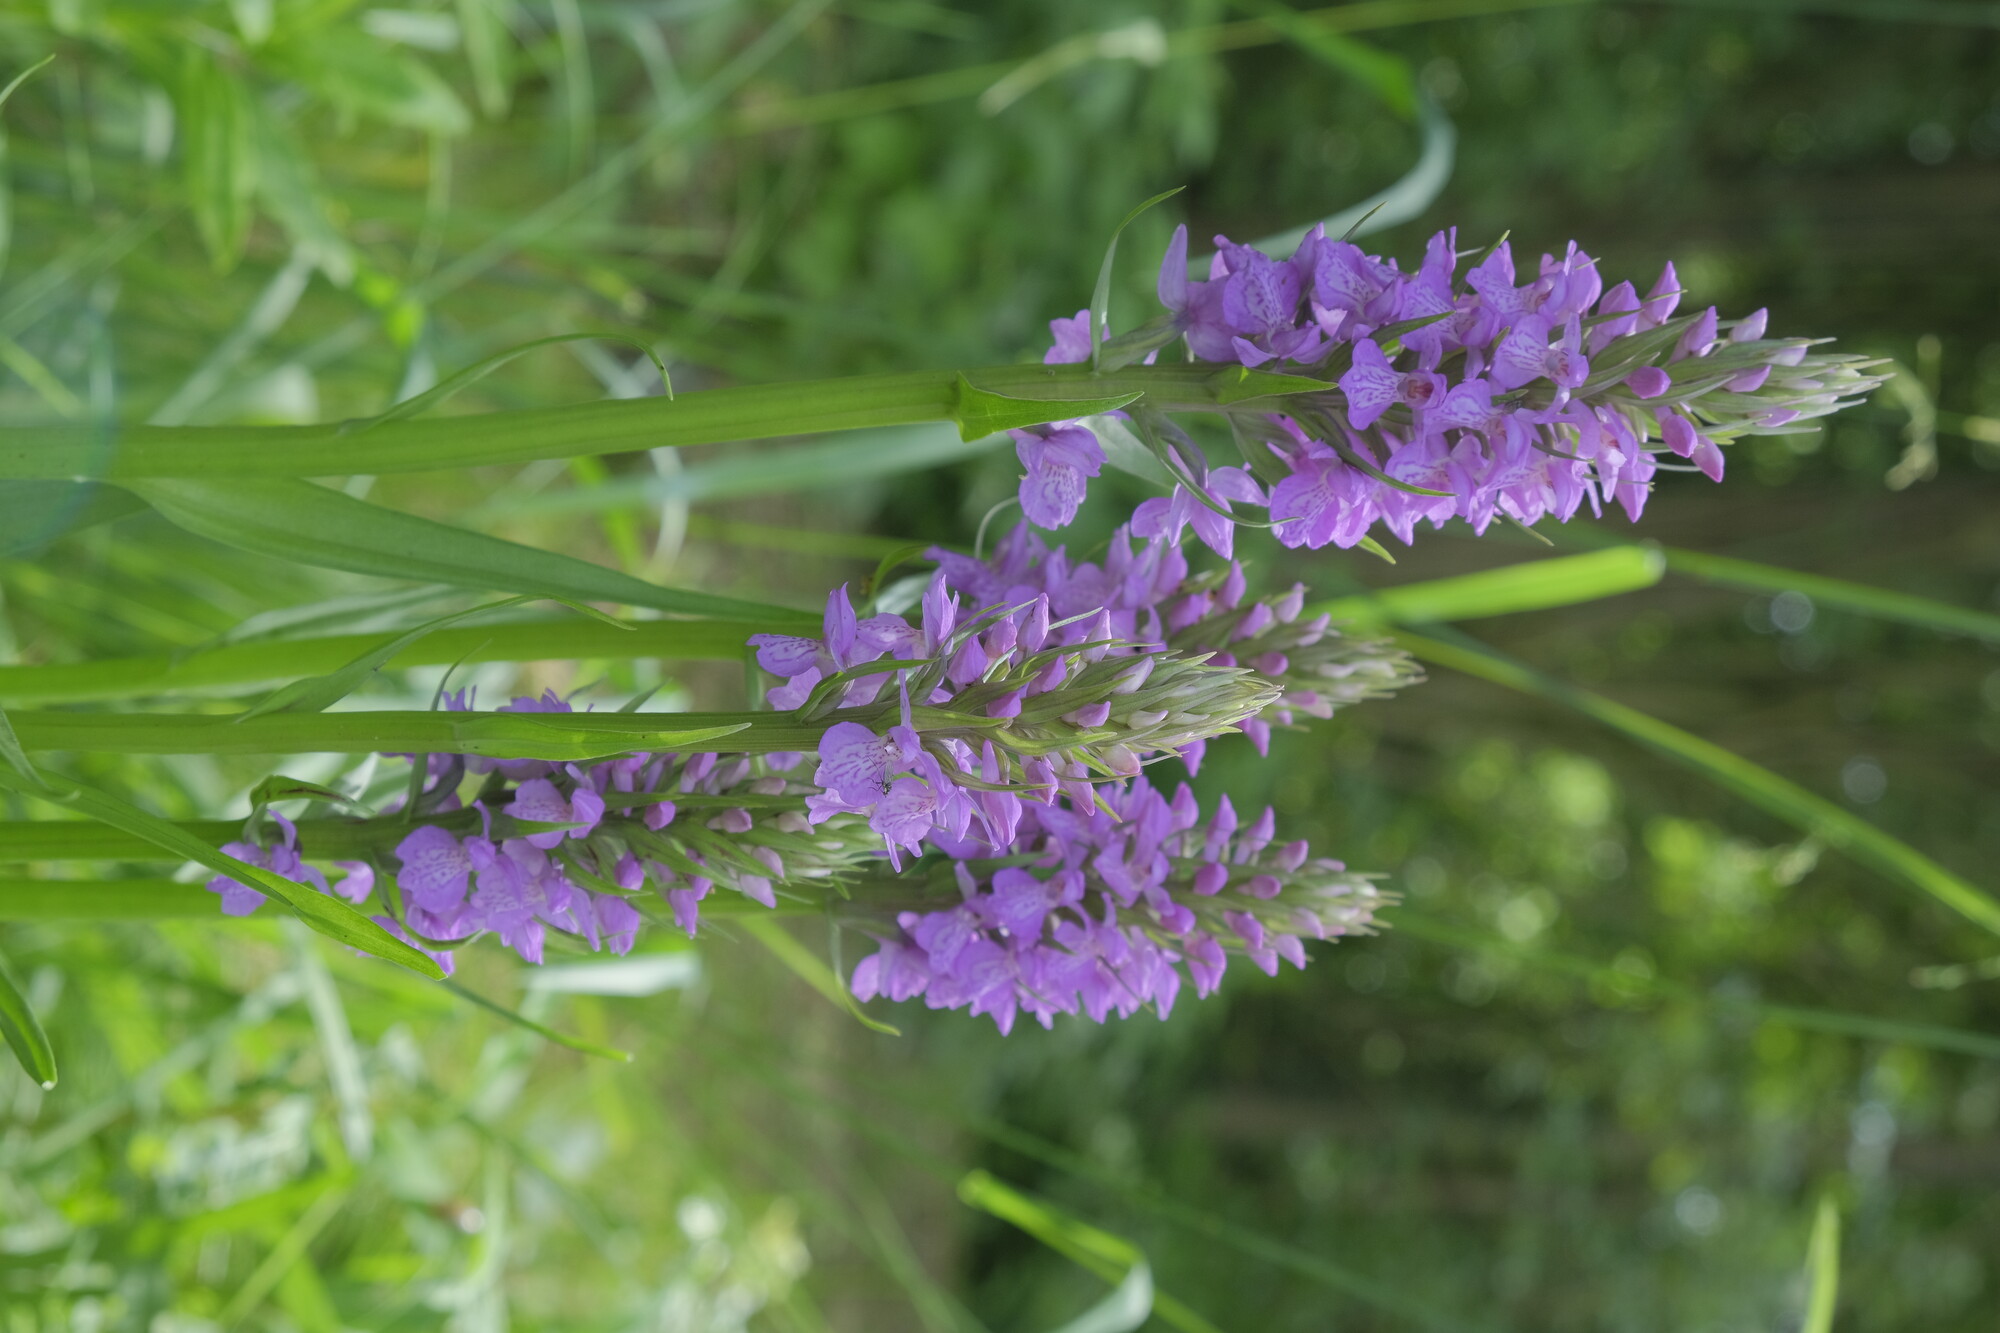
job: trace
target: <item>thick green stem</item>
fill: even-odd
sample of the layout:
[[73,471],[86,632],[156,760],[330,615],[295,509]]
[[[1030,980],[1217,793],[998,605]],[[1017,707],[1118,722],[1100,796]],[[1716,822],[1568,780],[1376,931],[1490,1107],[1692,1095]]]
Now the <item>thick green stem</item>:
[[[960,399],[962,382],[1001,397],[1077,406],[1114,396],[1146,394],[1162,408],[1210,408],[1243,398],[1242,376],[1205,364],[1131,367],[1113,374],[1093,375],[1086,367],[1019,365],[732,387],[659,398],[597,402],[558,408],[391,422],[375,427],[55,427],[0,430],[0,479],[301,477],[424,471],[953,420],[972,421]],[[1043,419],[1080,414],[1056,410]]]

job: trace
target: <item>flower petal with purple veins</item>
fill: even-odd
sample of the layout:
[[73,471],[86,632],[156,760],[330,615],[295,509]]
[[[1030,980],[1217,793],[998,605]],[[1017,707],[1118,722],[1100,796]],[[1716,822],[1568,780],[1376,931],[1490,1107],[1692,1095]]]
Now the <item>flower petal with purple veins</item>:
[[402,865],[395,879],[406,900],[428,912],[441,913],[449,911],[464,901],[474,866],[471,858],[461,841],[445,830],[434,825],[427,825],[412,831],[394,850]]
[[759,666],[770,673],[788,679],[813,669],[821,647],[818,640],[786,635],[758,634],[750,637],[748,643],[757,649],[756,655]]

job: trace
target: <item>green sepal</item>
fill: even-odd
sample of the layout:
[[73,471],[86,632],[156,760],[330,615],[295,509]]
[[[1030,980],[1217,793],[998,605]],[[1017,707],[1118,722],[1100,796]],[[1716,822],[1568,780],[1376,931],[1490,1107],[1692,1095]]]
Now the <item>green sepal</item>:
[[1210,378],[1209,383],[1217,406],[1226,406],[1254,399],[1338,390],[1338,384],[1331,381],[1302,376],[1281,374],[1237,366],[1220,371]]
[[1009,430],[1109,412],[1128,405],[1142,396],[1142,391],[1131,391],[1105,396],[1082,396],[1056,399],[1028,398],[998,394],[979,388],[960,374],[956,381],[952,413],[963,440],[970,441]]

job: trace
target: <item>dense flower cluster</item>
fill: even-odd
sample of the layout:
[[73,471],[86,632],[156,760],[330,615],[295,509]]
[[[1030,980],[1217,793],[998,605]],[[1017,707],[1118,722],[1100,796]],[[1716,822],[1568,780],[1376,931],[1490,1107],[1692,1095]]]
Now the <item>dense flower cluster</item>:
[[[1463,519],[1481,533],[1499,517],[1527,525],[1615,504],[1638,519],[1664,453],[1719,481],[1725,466],[1720,446],[1744,435],[1781,432],[1845,406],[1880,382],[1862,358],[1815,352],[1809,340],[1765,338],[1766,312],[1724,322],[1714,308],[1677,316],[1681,287],[1671,264],[1643,297],[1629,280],[1606,288],[1593,258],[1573,244],[1522,283],[1504,239],[1461,271],[1455,230],[1436,234],[1414,273],[1315,229],[1285,261],[1220,237],[1207,281],[1189,281],[1185,228],[1177,230],[1160,272],[1158,296],[1170,315],[1156,341],[1182,337],[1192,358],[1317,379],[1327,388],[1286,396],[1282,414],[1265,407],[1231,413],[1245,466],[1210,467],[1200,448],[1163,421],[1137,421],[1179,484],[1146,518],[1158,528],[1192,521],[1198,536],[1225,556],[1235,507],[1263,508],[1279,541],[1291,547],[1355,546],[1379,527],[1409,543],[1417,523]],[[1105,455],[1081,424],[1060,422],[1014,434],[1026,474],[1019,493],[1028,519],[1047,528],[1068,524]],[[1086,315],[1054,322],[1050,362],[1086,361],[1092,355]]]
[[1026,802],[1048,802],[1062,791],[1087,804],[1097,781],[1135,775],[1150,755],[1187,749],[1252,719],[1281,696],[1281,688],[1243,665],[1224,666],[1122,636],[1102,601],[1064,617],[1048,592],[1032,591],[968,615],[941,572],[922,596],[919,624],[890,613],[859,620],[843,587],[829,596],[822,638],[755,635],[759,664],[783,679],[768,695],[771,704],[829,718],[813,779],[822,792],[807,803],[815,822],[840,813],[864,815],[897,860],[902,851],[916,852],[933,829],[959,838],[975,823],[995,842],[1007,842]]
[[[1307,961],[1303,942],[1368,930],[1384,897],[1369,878],[1277,838],[1271,811],[1243,825],[1225,797],[1206,819],[1185,784],[1170,796],[1143,775],[1147,764],[1178,759],[1194,771],[1211,739],[1240,730],[1264,751],[1271,727],[1389,694],[1420,677],[1407,655],[1310,614],[1304,587],[1255,596],[1233,550],[1239,524],[1269,527],[1285,546],[1356,546],[1378,528],[1409,542],[1418,523],[1561,520],[1616,504],[1637,519],[1659,466],[1684,466],[1721,479],[1724,443],[1828,413],[1877,382],[1867,362],[1764,336],[1764,312],[1725,324],[1713,308],[1685,315],[1671,265],[1643,297],[1629,281],[1606,288],[1592,258],[1573,245],[1522,281],[1504,241],[1462,266],[1454,232],[1439,233],[1413,273],[1315,230],[1286,261],[1223,240],[1205,281],[1188,279],[1185,229],[1176,233],[1157,284],[1165,316],[1100,345],[1088,311],[1055,323],[1050,363],[1095,361],[1111,372],[1182,342],[1205,384],[1235,387],[1192,402],[1223,417],[1238,458],[1226,464],[1147,398],[1127,405],[1115,456],[1086,421],[1015,430],[1025,519],[986,558],[933,548],[937,569],[907,614],[860,615],[844,587],[829,595],[819,635],[753,635],[772,713],[726,730],[744,752],[636,753],[584,763],[429,755],[408,807],[367,823],[374,846],[333,885],[307,859],[297,827],[274,812],[275,841],[241,840],[224,849],[248,863],[374,909],[376,922],[450,966],[453,949],[486,932],[537,964],[550,944],[625,952],[648,917],[696,934],[704,910],[810,905],[876,941],[851,976],[852,992],[989,1015],[1005,1032],[1020,1016],[1169,1014],[1185,983],[1207,996],[1236,953],[1268,973]],[[1113,461],[1163,482],[1093,560],[1049,544],[1035,531],[1074,521],[1091,480]],[[221,875],[209,883],[233,916],[263,903],[255,888]],[[551,694],[508,704],[516,712],[569,712],[570,704]],[[1220,558],[1197,571],[1182,542],[1189,531]]]
[[1186,784],[1168,798],[1142,779],[1100,788],[1091,803],[1068,798],[1030,808],[1009,841],[934,839],[950,859],[961,900],[945,909],[901,912],[879,948],[855,968],[851,986],[858,997],[923,998],[929,1006],[991,1015],[1004,1033],[1022,1011],[1049,1027],[1057,1013],[1082,1013],[1098,1023],[1114,1012],[1127,1017],[1148,1006],[1166,1018],[1186,978],[1202,997],[1216,989],[1231,952],[1241,952],[1266,973],[1275,974],[1280,959],[1305,966],[1302,938],[1327,939],[1367,929],[1383,897],[1367,877],[1350,873],[1340,862],[1313,858],[1304,842],[1276,844],[1272,811],[1243,827],[1226,798],[1206,822]]
[[[1340,707],[1390,694],[1420,677],[1409,655],[1383,641],[1350,637],[1334,627],[1326,613],[1304,618],[1306,589],[1300,584],[1274,597],[1246,598],[1247,580],[1241,563],[1231,560],[1221,569],[1194,576],[1176,533],[1163,532],[1134,544],[1130,528],[1120,527],[1111,538],[1103,561],[1071,563],[1064,547],[1049,548],[1028,524],[1020,524],[1002,540],[991,558],[983,560],[935,547],[930,552],[950,586],[978,606],[1004,606],[1044,595],[1069,635],[1079,634],[1084,618],[1101,610],[1119,644],[1114,655],[1156,650],[1203,657],[1216,666],[1247,666],[1282,692],[1263,712],[1239,723],[1261,751],[1267,750],[1270,725],[1292,723],[1295,712],[1324,719]],[[1179,751],[1192,768],[1197,767],[1206,742],[1194,741]]]
[[[774,883],[829,881],[868,861],[878,844],[850,818],[816,831],[804,816],[808,788],[790,777],[800,755],[634,754],[592,764],[434,756],[416,810],[425,821],[385,838],[384,852],[395,861],[393,909],[373,917],[393,934],[429,952],[449,971],[452,949],[479,934],[492,933],[529,963],[542,963],[549,930],[560,931],[593,950],[629,951],[641,922],[640,902],[662,902],[690,937],[697,931],[701,903],[718,887],[768,908],[776,906]],[[327,892],[325,877],[299,860],[294,827],[275,813],[284,837],[270,850],[245,841],[224,848],[232,855]],[[245,915],[263,902],[263,895],[221,875],[208,883],[230,914]],[[366,902],[376,885],[372,865],[353,861],[335,890],[355,903]],[[501,711],[569,712],[569,704],[547,693],[542,698],[517,698]],[[469,809],[463,808],[457,790],[466,771],[488,775]],[[462,709],[470,702],[460,695],[447,701]]]

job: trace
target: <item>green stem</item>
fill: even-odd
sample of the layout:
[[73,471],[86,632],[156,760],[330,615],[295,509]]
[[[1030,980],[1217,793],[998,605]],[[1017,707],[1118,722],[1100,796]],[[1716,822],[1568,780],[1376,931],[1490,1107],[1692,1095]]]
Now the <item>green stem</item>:
[[[394,631],[231,644],[183,653],[45,665],[0,667],[0,701],[10,704],[72,702],[141,697],[249,686],[330,673],[397,637]],[[750,621],[626,621],[627,629],[578,617],[497,622],[435,630],[384,663],[390,669],[459,663],[605,658],[649,658],[675,660],[736,660],[742,656],[748,636],[774,627]]]
[[[387,710],[326,713],[274,713],[261,716],[117,713],[9,712],[20,744],[28,751],[97,751],[132,754],[454,753],[504,758],[580,761],[633,751],[718,751],[754,753],[815,749],[826,723],[804,724],[773,712],[648,714],[542,714]],[[727,736],[727,745],[704,744]]]
[[199,884],[162,879],[126,879],[97,881],[0,878],[0,920],[91,920],[96,921],[190,919],[231,921],[245,918],[221,917],[218,898]]
[[1081,366],[1012,365],[723,388],[663,398],[606,401],[556,408],[389,422],[372,428],[334,425],[255,427],[39,427],[0,430],[0,479],[294,477],[414,472],[963,419],[959,384],[968,380],[984,393],[1048,403],[1057,408],[1123,394],[1148,394],[1163,409],[1197,410],[1235,401],[1243,394],[1213,365],[1137,366],[1100,376]]

